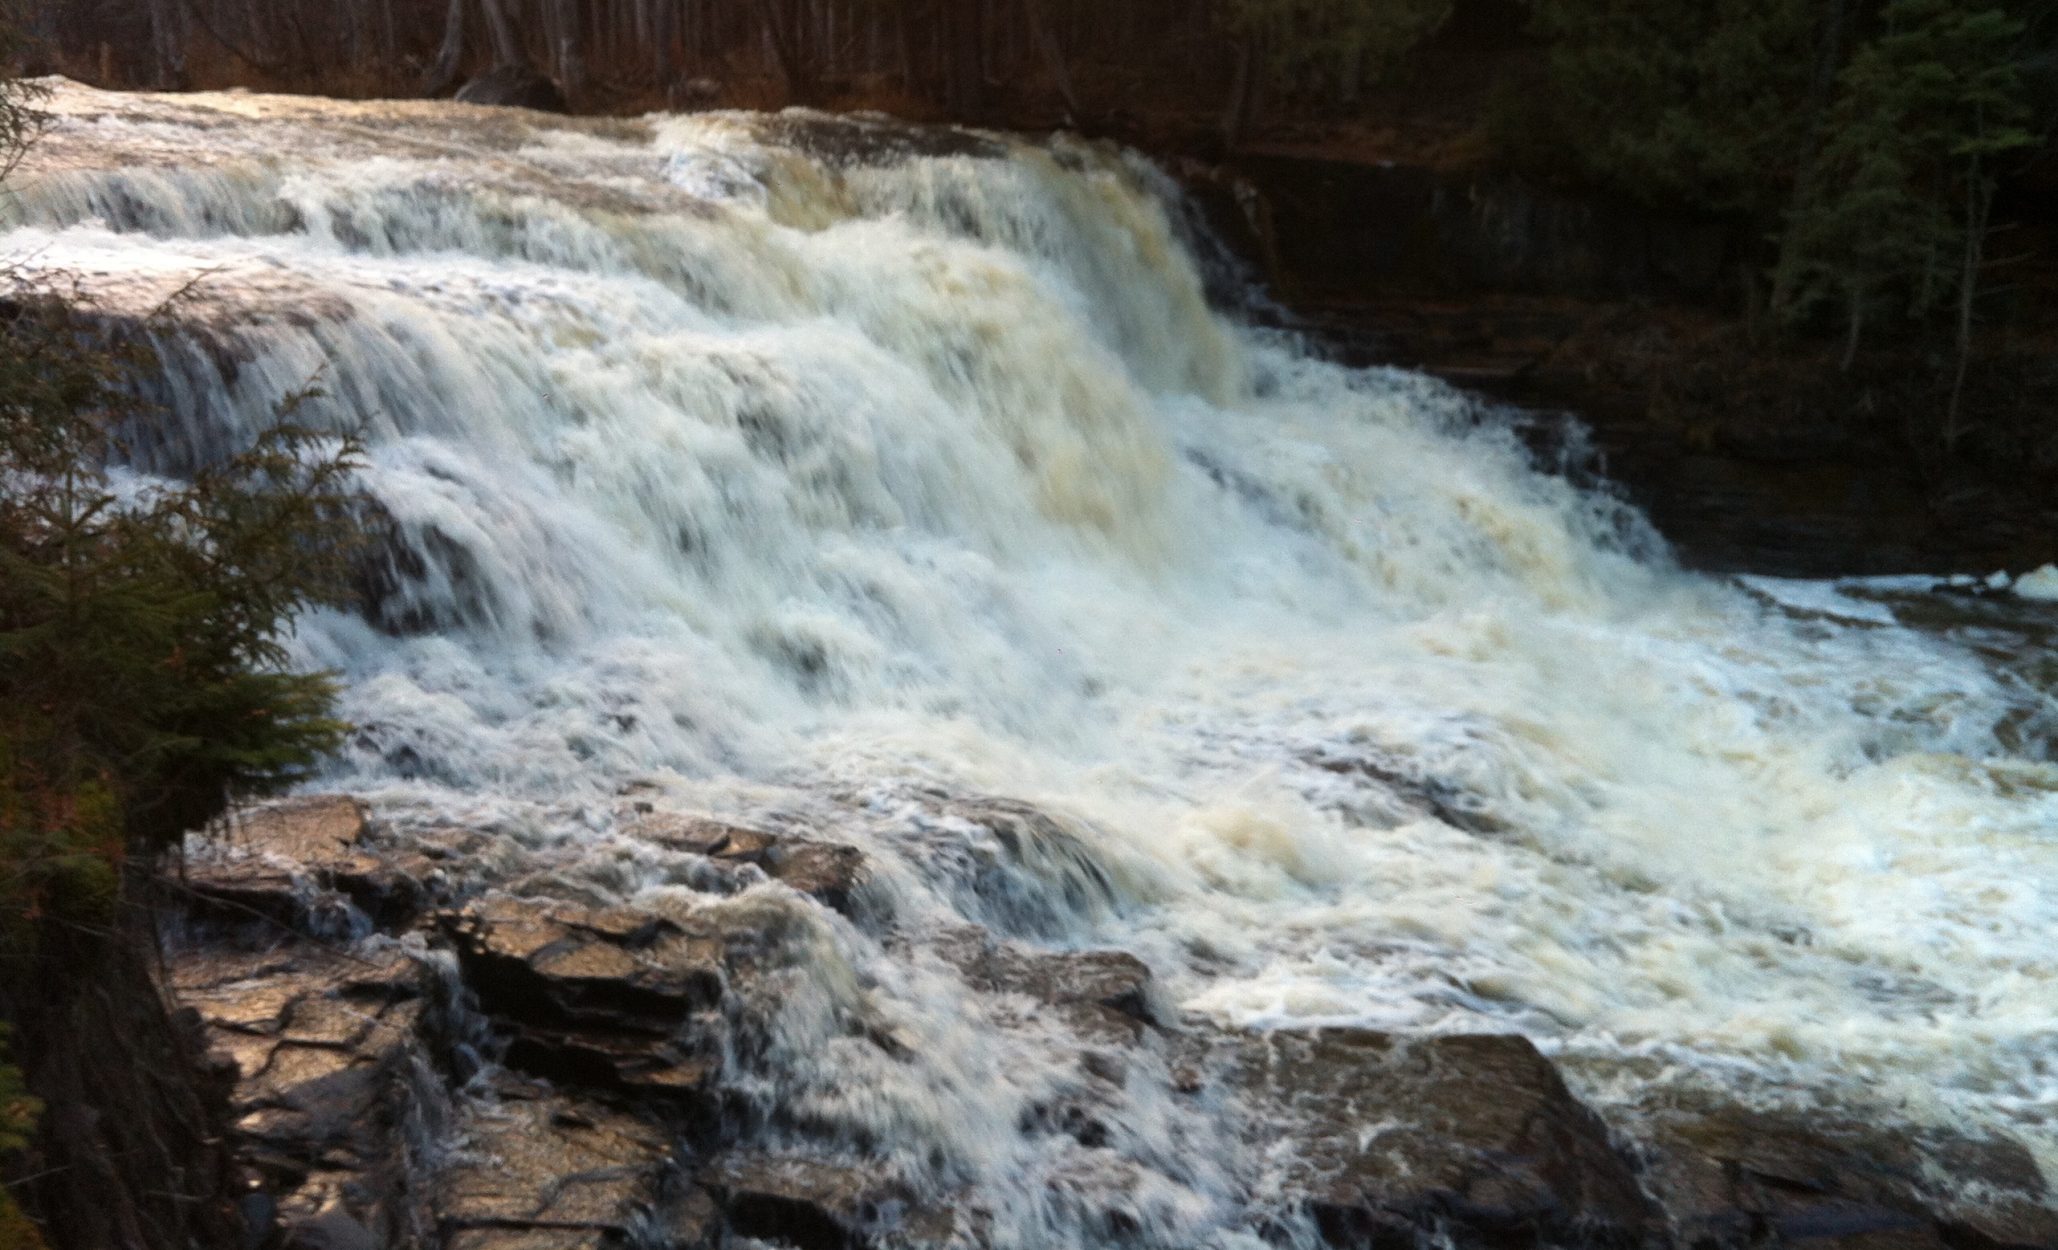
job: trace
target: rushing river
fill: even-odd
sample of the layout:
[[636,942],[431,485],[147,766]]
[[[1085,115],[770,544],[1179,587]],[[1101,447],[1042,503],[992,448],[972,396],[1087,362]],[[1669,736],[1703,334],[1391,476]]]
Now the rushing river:
[[[1972,626],[1909,628],[1929,596],[1721,580],[1680,571],[1630,509],[1536,468],[1506,421],[1420,375],[1342,368],[1215,301],[1172,187],[1121,151],[788,114],[573,121],[436,104],[358,105],[237,95],[131,98],[59,84],[49,133],[15,180],[6,250],[34,270],[67,270],[111,312],[140,313],[193,284],[152,330],[171,416],[138,454],[168,472],[250,436],[288,392],[318,384],[309,415],[365,431],[369,488],[405,540],[387,559],[374,619],[323,611],[300,623],[298,655],[341,674],[356,738],[323,785],[371,796],[395,820],[466,822],[528,845],[590,843],[595,877],[618,892],[674,890],[620,833],[622,796],[824,832],[869,852],[874,923],[821,920],[819,969],[781,1025],[786,1079],[823,1135],[878,1143],[911,1174],[948,1174],[991,1195],[995,1244],[1060,1245],[1086,1238],[1046,1182],[1082,1164],[1078,1146],[1016,1129],[1047,1067],[1033,1029],[1002,1029],[920,941],[972,921],[1046,946],[1120,946],[1151,964],[1164,1009],[1240,1026],[1350,1022],[1403,1031],[1522,1031],[1598,1106],[1628,1108],[1676,1095],[1836,1103],[1875,1118],[2013,1132],[2058,1170],[2058,768],[2050,761],[2051,683],[1991,655]],[[1125,1092],[1116,1150],[1166,1244],[1206,1244],[1224,1215],[1205,1130],[1138,1087]],[[990,834],[953,814],[966,796],[1007,796],[1053,813],[1071,837],[975,888],[960,868]],[[914,1041],[912,1064],[836,1044],[829,1006],[854,1002]]]

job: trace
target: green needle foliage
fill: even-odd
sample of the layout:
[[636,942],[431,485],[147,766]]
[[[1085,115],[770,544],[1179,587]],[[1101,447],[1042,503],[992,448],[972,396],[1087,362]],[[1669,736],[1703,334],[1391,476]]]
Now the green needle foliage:
[[[109,345],[106,329],[79,300],[18,286],[0,306],[0,1009],[48,1043],[72,987],[139,926],[122,922],[130,864],[143,869],[239,796],[276,791],[303,777],[345,728],[330,715],[330,679],[288,670],[284,636],[298,610],[341,592],[356,503],[349,485],[357,447],[294,424],[290,412],[246,449],[181,481],[154,479],[126,470],[122,434],[154,418],[128,384],[142,362]],[[36,1112],[15,1068],[0,1062],[0,1157],[21,1146]],[[0,1189],[0,1239],[34,1235],[4,1189]]]
[[145,419],[122,380],[128,364],[73,301],[30,292],[0,322],[0,547],[0,861],[9,884],[0,894],[0,936],[12,920],[17,942],[57,916],[89,917],[114,894],[114,871],[128,853],[156,854],[218,814],[233,795],[276,791],[302,777],[342,731],[327,713],[333,691],[326,677],[286,671],[282,637],[296,611],[341,591],[354,499],[348,485],[357,447],[282,420],[244,451],[177,483],[123,474],[121,432]]
[[1348,98],[1360,82],[1375,82],[1393,71],[1402,59],[1446,23],[1454,6],[1450,0],[1261,0],[1220,0],[1219,21],[1235,37],[1251,41],[1263,50],[1264,67],[1271,79],[1291,92]]
[[1839,77],[1818,162],[1803,183],[1782,240],[1775,311],[1799,321],[1831,308],[1844,312],[1852,352],[1868,320],[1875,316],[1920,319],[1973,298],[1979,278],[1979,257],[2000,161],[2035,144],[2019,54],[2026,24],[1998,8],[1936,0],[1891,0],[1882,11],[1882,31],[1855,52]]
[[1779,171],[1790,170],[1807,120],[1797,105],[1810,88],[1814,23],[1807,0],[1535,0],[1532,25],[1547,42],[1552,90],[1542,98],[1525,97],[1510,106],[1546,115],[1528,124],[1556,140],[1546,157],[1565,160],[1586,176],[1652,202],[1687,203],[1715,210],[1759,212],[1781,202]]

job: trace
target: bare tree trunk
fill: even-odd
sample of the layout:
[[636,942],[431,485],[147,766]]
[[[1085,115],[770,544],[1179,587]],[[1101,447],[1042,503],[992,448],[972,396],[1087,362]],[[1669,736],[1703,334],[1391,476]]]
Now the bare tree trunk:
[[[1825,116],[1841,66],[1848,0],[1827,0],[1818,32],[1817,59],[1807,95],[1807,117],[1788,208],[1790,216],[1798,213],[1817,185]],[[1782,264],[1777,267],[1770,304],[1774,310],[1786,310],[1792,298],[1792,283],[1798,267]]]
[[450,0],[446,14],[443,40],[436,59],[424,83],[424,93],[432,96],[443,95],[456,84],[464,58],[466,39],[465,30],[466,0]]
[[651,45],[651,69],[653,86],[668,96],[673,76],[672,72],[677,26],[676,0],[659,0],[653,16],[653,31]]
[[185,55],[185,28],[183,9],[179,0],[149,0],[149,14],[154,62],[155,85],[161,89],[176,90],[185,88],[187,82]]
[[983,35],[980,6],[972,0],[942,0],[940,11],[943,28],[944,90],[946,108],[954,121],[977,120],[984,106]]
[[1022,11],[1031,38],[1060,98],[1065,111],[1065,122],[1070,125],[1078,125],[1083,115],[1064,53],[1043,13],[1042,0],[1022,0]]
[[492,42],[496,67],[527,65],[528,59],[504,8],[504,0],[480,0]]
[[815,101],[817,84],[804,44],[806,16],[803,10],[805,0],[761,0],[760,5],[767,40],[778,71],[785,85],[790,103],[809,104]]
[[568,95],[579,91],[585,84],[584,59],[581,46],[581,33],[578,7],[574,0],[549,0],[550,12],[549,33],[551,41],[551,52],[560,86]]
[[1849,303],[1846,341],[1839,368],[1841,372],[1849,372],[1854,363],[1861,341],[1865,309],[1864,289],[1861,283],[1854,279],[1851,283],[1848,291]]
[[1978,155],[1971,156],[1968,180],[1964,252],[1957,313],[1957,351],[1953,383],[1947,408],[1943,436],[1945,455],[1953,455],[1963,431],[1961,423],[1963,391],[1971,354],[1975,304],[1992,197],[1982,180],[1982,170]]
[[1230,97],[1223,121],[1223,135],[1225,150],[1232,152],[1239,147],[1256,119],[1261,50],[1255,32],[1236,43],[1236,60],[1232,80]]

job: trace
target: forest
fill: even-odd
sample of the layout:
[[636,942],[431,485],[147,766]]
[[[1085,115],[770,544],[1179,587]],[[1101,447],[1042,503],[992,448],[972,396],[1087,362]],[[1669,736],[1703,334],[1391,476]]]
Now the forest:
[[803,104],[1027,128],[1066,126],[1162,150],[1215,156],[1280,142],[1387,160],[1397,132],[1406,156],[1434,135],[1434,161],[1509,169],[1723,220],[1754,245],[1724,301],[1753,333],[1831,341],[1843,372],[1871,345],[1918,343],[1936,382],[1937,419],[1923,437],[1948,457],[1974,423],[1963,396],[1981,343],[2044,330],[2034,305],[2050,303],[2044,240],[2058,192],[2052,135],[2058,112],[2058,7],[2047,0],[1725,0],[1717,4],[1606,0],[828,0],[29,0],[27,69],[56,69],[91,82],[166,89],[234,85],[352,96],[447,95],[484,70],[517,68],[546,76],[576,111]]

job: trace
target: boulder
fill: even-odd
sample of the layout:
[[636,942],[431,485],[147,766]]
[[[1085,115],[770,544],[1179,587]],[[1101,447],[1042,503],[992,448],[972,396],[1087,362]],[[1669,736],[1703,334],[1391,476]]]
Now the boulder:
[[984,991],[1022,994],[1047,1005],[1086,1042],[1124,1045],[1134,1043],[1151,1020],[1148,998],[1151,974],[1147,964],[1123,951],[1040,951],[1013,943],[996,943],[985,931],[968,929],[939,942],[938,950],[963,973],[969,985]]
[[440,875],[434,862],[418,851],[373,846],[362,804],[350,797],[315,795],[275,801],[238,814],[219,837],[199,838],[189,847],[184,883],[197,918],[216,926],[249,927],[255,921],[273,937],[281,929],[299,932],[322,927],[323,914],[347,901],[376,928],[397,929],[411,925],[436,894]]
[[445,919],[471,986],[506,1043],[502,1059],[512,1069],[659,1113],[684,1126],[711,1119],[719,1050],[712,1035],[689,1027],[690,1018],[716,1004],[725,993],[722,938],[711,932],[691,932],[672,921],[623,908],[580,908],[493,895]]
[[480,105],[510,107],[563,114],[569,112],[569,104],[559,85],[546,75],[526,66],[504,65],[489,70],[471,79],[460,88],[455,97],[458,102]]
[[293,1222],[283,1229],[283,1244],[286,1250],[385,1250],[382,1240],[362,1223],[342,1211],[332,1211]]
[[[2058,1246],[2058,1205],[2034,1159],[2022,1145],[2004,1138],[1885,1130],[1838,1117],[1722,1106],[1694,1112],[1674,1109],[1659,1119],[1649,1145],[1648,1185],[1687,1243],[1703,1250],[1741,1250],[1771,1242],[1800,1250],[2016,1250]],[[1960,1205],[1951,1195],[1978,1190],[1978,1205]]]
[[520,1026],[668,1037],[677,1032],[691,1012],[714,1005],[723,993],[720,938],[710,932],[690,932],[671,920],[619,908],[586,908],[538,903],[497,893],[443,918],[443,927],[455,942],[469,982],[485,1010]]
[[768,849],[761,862],[768,875],[798,892],[815,898],[836,911],[848,913],[852,909],[854,892],[864,879],[866,869],[863,853],[848,845],[788,839]]
[[648,810],[641,804],[627,826],[633,835],[688,853],[705,856],[726,865],[753,865],[769,877],[846,914],[852,909],[854,896],[868,874],[864,854],[852,846],[774,833],[701,816]]
[[1592,1248],[1638,1246],[1656,1230],[1655,1216],[1628,1162],[1612,1146],[1603,1123],[1569,1092],[1556,1070],[1527,1040],[1513,1036],[1457,1036],[1408,1039],[1354,1028],[1244,1035],[1230,1042],[1223,1075],[1251,1109],[1253,1141],[1287,1145],[1269,1188],[1306,1204],[1327,1243],[1337,1247],[1412,1248],[1429,1229],[1445,1228],[1455,1244],[1505,1248],[1571,1244]]
[[951,1244],[955,1223],[950,1212],[914,1206],[902,1185],[869,1169],[806,1158],[745,1154],[722,1159],[709,1170],[704,1181],[734,1233],[804,1250],[855,1250],[874,1246],[913,1249]]

